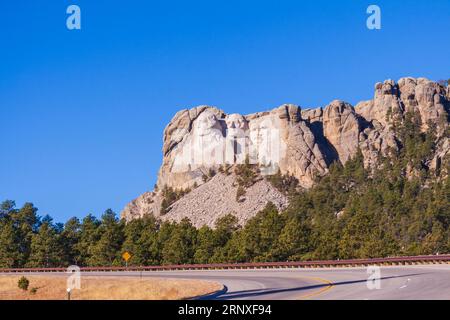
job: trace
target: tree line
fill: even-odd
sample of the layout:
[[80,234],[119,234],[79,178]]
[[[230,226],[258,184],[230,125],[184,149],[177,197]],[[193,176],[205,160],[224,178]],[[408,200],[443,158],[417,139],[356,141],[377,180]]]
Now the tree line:
[[[206,263],[312,260],[317,259],[341,259],[383,257],[401,255],[450,253],[450,180],[441,173],[431,170],[428,164],[436,148],[436,129],[431,125],[427,133],[420,132],[417,117],[409,116],[395,128],[401,144],[400,152],[393,151],[389,157],[381,158],[377,170],[368,172],[364,167],[361,151],[344,165],[333,163],[327,176],[318,177],[314,187],[309,190],[298,191],[292,177],[284,176],[270,177],[270,181],[290,194],[290,206],[283,212],[278,212],[275,206],[269,203],[265,209],[258,213],[243,226],[239,226],[236,217],[228,215],[218,220],[214,228],[203,226],[197,230],[187,218],[179,222],[162,222],[151,215],[125,223],[110,209],[106,210],[99,220],[91,214],[80,220],[73,217],[63,224],[54,222],[50,216],[39,217],[37,208],[29,202],[17,209],[13,201],[4,201],[0,208],[0,267],[56,267],[72,265],[87,266],[116,266],[125,265],[121,256],[126,250],[133,255],[127,265],[148,265]],[[449,172],[448,159],[444,159],[444,171]]]

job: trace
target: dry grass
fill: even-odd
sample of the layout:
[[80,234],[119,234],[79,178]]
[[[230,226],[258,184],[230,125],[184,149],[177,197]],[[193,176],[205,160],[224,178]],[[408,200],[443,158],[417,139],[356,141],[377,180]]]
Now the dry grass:
[[[210,293],[221,289],[222,285],[214,282],[195,280],[167,279],[157,278],[115,277],[103,277],[83,276],[81,279],[81,290],[73,290],[71,294],[71,300],[178,300]],[[27,292],[18,288],[18,281],[21,276],[7,276],[0,276],[0,300],[62,300],[67,299],[66,285],[67,277],[62,275],[46,276],[25,276],[31,281]],[[37,292],[33,294],[31,288],[37,288]]]

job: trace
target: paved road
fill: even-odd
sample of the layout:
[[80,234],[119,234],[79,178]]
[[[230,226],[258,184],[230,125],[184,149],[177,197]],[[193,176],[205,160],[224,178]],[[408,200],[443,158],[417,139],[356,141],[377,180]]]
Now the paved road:
[[[388,299],[441,299],[450,300],[450,265],[427,265],[423,266],[382,267],[380,277],[380,289],[369,290],[367,286],[368,273],[366,268],[309,269],[284,269],[234,270],[177,271],[146,272],[142,273],[143,277],[197,279],[216,281],[225,285],[228,290],[220,295],[208,298],[227,300],[231,299],[242,300],[253,299],[257,300],[262,299],[272,300],[281,299],[287,300],[318,299],[356,299],[361,300]],[[139,272],[119,272],[117,273],[88,273],[89,276],[141,276]]]
[[153,277],[162,277],[198,279],[217,281],[224,284],[228,290],[214,299],[235,299],[241,300],[252,299],[266,299],[270,300],[283,299],[356,299],[360,300],[391,299],[441,299],[450,300],[450,265],[431,265],[427,266],[382,267],[380,275],[380,289],[369,290],[367,286],[368,273],[366,268],[312,269],[246,270],[160,272],[156,274],[147,274]]

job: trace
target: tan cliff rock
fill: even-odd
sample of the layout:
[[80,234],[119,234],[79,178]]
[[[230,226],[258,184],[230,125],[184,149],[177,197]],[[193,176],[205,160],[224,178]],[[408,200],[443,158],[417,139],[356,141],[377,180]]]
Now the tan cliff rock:
[[164,133],[163,162],[159,174],[157,185],[161,189],[165,186],[184,189],[203,184],[202,178],[211,168],[216,170],[223,164],[235,165],[244,162],[247,157],[251,162],[275,173],[279,170],[284,174],[289,173],[295,175],[303,186],[310,187],[313,183],[312,179],[315,173],[323,174],[327,172],[327,166],[318,147],[313,134],[306,122],[302,120],[300,107],[293,105],[284,105],[270,111],[246,115],[233,114],[227,115],[222,111],[216,108],[203,106],[178,112],[166,128]]
[[[361,149],[366,167],[376,167],[380,157],[399,150],[401,144],[393,129],[395,123],[404,119],[406,112],[414,112],[420,115],[423,131],[427,130],[430,123],[436,125],[439,141],[435,156],[428,164],[432,170],[445,172],[444,161],[449,158],[448,124],[450,104],[450,89],[424,78],[412,78],[406,77],[396,82],[389,80],[375,84],[374,99],[358,103],[355,107],[343,101],[335,100],[325,107],[302,110],[298,105],[286,104],[272,110],[247,115],[227,114],[216,107],[202,106],[178,112],[164,130],[163,161],[158,175],[157,190],[145,193],[128,204],[121,214],[127,220],[150,214],[161,217],[161,219],[178,221],[187,216],[197,226],[204,224],[213,226],[217,218],[229,213],[236,214],[242,224],[253,216],[269,202],[273,202],[280,210],[286,207],[289,199],[274,188],[264,179],[247,188],[247,195],[241,204],[235,198],[237,186],[234,174],[228,175],[218,174],[211,178],[211,172],[217,173],[221,167],[231,167],[248,162],[258,167],[262,176],[278,172],[295,176],[302,188],[311,188],[316,176],[326,175],[333,160],[345,163]],[[162,191],[166,186],[177,190],[194,189],[170,206],[165,214],[161,215]]]
[[324,109],[323,119],[324,135],[327,140],[333,145],[337,152],[339,160],[344,163],[356,153],[359,145],[359,135],[362,129],[362,125],[353,107],[349,104],[339,100],[335,100]]

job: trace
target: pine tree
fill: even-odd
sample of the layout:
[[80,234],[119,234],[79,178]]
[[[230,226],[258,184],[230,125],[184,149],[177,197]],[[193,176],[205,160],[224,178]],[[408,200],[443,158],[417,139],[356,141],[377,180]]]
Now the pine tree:
[[118,220],[115,213],[109,208],[102,216],[101,225],[97,230],[99,234],[99,239],[92,247],[91,255],[88,260],[88,263],[93,266],[103,266],[122,265],[121,248],[124,238],[124,222]]
[[216,243],[212,229],[207,226],[203,226],[198,230],[196,250],[194,256],[194,263],[205,264],[209,263],[212,259],[215,249],[217,249]]
[[293,217],[288,220],[281,231],[280,235],[276,241],[271,253],[272,257],[279,261],[291,260],[301,260],[303,255],[307,254],[311,249],[311,231],[308,225],[298,217]]
[[161,254],[158,250],[158,232],[160,227],[159,222],[155,219],[153,215],[148,215],[141,219],[143,224],[141,234],[138,240],[135,254],[138,260],[144,265],[160,265],[160,258]]
[[10,200],[4,200],[0,205],[0,222],[4,220],[3,219],[8,217],[12,215],[14,213],[18,211],[15,209],[16,205],[14,201]]
[[90,214],[84,218],[81,224],[80,229],[79,241],[74,248],[78,254],[75,258],[79,266],[88,266],[93,254],[93,249],[96,243],[99,239],[99,234],[98,229],[101,223],[92,215]]
[[215,245],[219,247],[223,247],[232,236],[233,233],[239,229],[238,220],[236,216],[229,214],[218,219],[215,224],[214,236],[215,240]]
[[60,241],[63,248],[64,253],[63,258],[67,265],[77,265],[82,261],[79,261],[80,257],[80,253],[78,249],[78,244],[80,240],[80,236],[81,230],[80,232],[81,225],[79,219],[75,217],[73,217],[66,222],[64,226],[62,233],[61,231]]
[[212,241],[212,248],[209,250],[212,251],[212,257],[209,258],[210,263],[214,263],[227,262],[227,257],[226,259],[228,249],[226,245],[231,240],[233,236],[239,230],[238,220],[236,216],[229,214],[218,219],[215,224],[215,230],[209,231],[212,233],[210,237]]
[[58,240],[58,235],[54,228],[50,217],[45,217],[43,220],[38,232],[32,235],[31,246],[31,251],[27,265],[30,267],[40,268],[45,267],[58,267],[62,266],[63,249]]
[[3,217],[0,221],[0,268],[14,268],[20,266],[21,257],[18,234],[16,229],[11,218],[9,217]]
[[122,252],[128,252],[131,254],[131,258],[128,262],[128,265],[144,265],[145,263],[141,253],[140,242],[144,229],[144,221],[141,219],[137,219],[131,221],[127,223],[124,229],[125,240],[122,246]]
[[37,232],[39,227],[39,218],[37,214],[38,209],[31,203],[25,203],[22,208],[13,212],[11,216],[17,229],[17,236],[20,253],[20,260],[19,265],[24,266],[26,265],[31,253],[31,243],[33,234]]
[[196,242],[197,235],[197,231],[192,225],[189,220],[185,218],[179,224],[175,224],[175,227],[171,235],[171,237],[164,245],[162,251],[162,260],[164,264],[186,264],[193,263],[195,248],[194,246]]
[[258,212],[256,216],[249,220],[245,226],[242,233],[244,250],[247,261],[256,261],[273,260],[270,256],[270,252],[284,225],[283,217],[278,212],[277,208],[270,202],[263,211]]

